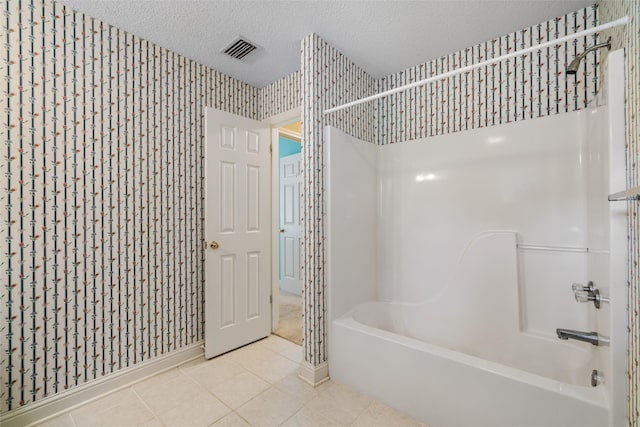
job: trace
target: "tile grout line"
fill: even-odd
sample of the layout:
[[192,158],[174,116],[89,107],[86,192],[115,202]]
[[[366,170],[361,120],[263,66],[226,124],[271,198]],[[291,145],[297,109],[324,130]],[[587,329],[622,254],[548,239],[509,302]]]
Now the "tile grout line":
[[71,421],[71,427],[78,427],[75,420],[71,414],[71,409],[63,412],[59,413],[55,416],[49,417],[43,421],[36,421],[26,425],[32,427],[47,427],[51,421],[60,418],[64,418],[66,414]]
[[[137,392],[134,388],[135,387],[131,386],[129,387],[134,394],[142,403],[153,416],[154,419],[164,426],[165,425],[162,421],[158,414],[149,407],[147,403]],[[173,368],[176,369],[178,368]]]
[[[271,389],[275,387],[269,383],[269,387],[256,395],[238,407],[238,408],[232,410],[235,412],[238,410],[251,402],[267,392]],[[245,418],[241,416],[243,419]],[[240,415],[239,412],[238,415]]]
[[[230,412],[228,412],[213,422],[212,424],[216,423],[223,418],[229,415],[231,413],[236,411],[228,405],[217,396],[211,391],[207,388],[197,382],[192,378],[184,372],[180,371],[181,375],[186,378],[195,385],[204,390],[205,392],[218,401],[224,406],[230,410]],[[236,374],[230,379],[226,381],[228,381],[236,377],[241,374]],[[209,358],[205,360],[210,360]]]
[[[311,399],[307,402],[306,402],[296,411],[290,417],[283,421],[280,425],[281,426],[300,412],[307,407],[313,402],[319,398],[320,397],[316,395]],[[310,412],[318,416],[319,416],[325,420],[337,425],[339,425],[340,424],[332,420],[327,417],[322,413],[318,411],[312,411]],[[286,394],[289,394],[284,391],[282,391]]]
[[[167,373],[175,369],[179,370],[181,366],[191,362],[194,358],[183,362],[172,367],[162,369],[157,372],[138,379],[132,382],[113,389],[106,393],[88,400],[79,404],[73,406],[64,411],[57,414],[54,418],[67,414],[69,415],[74,425],[73,427],[79,427],[72,413],[92,404],[102,400],[117,393],[121,392],[127,389],[131,389],[136,395],[146,406],[146,402],[134,391],[133,387],[150,379]],[[111,409],[121,404],[119,403],[104,409],[106,410]],[[42,420],[35,424],[31,425],[39,425],[42,421]],[[49,416],[44,422],[49,419],[54,419]],[[154,415],[156,414],[152,411],[151,411]]]
[[241,414],[234,410],[233,412],[237,414],[236,415],[247,423],[248,425],[253,427],[253,424],[250,423],[249,420],[248,420],[241,415]]
[[279,426],[281,426],[285,424],[288,420],[292,418],[300,412],[306,405],[307,404],[303,404],[302,406],[291,415],[280,423]]
[[[249,369],[240,363],[230,359],[223,359],[238,366],[243,369],[244,372],[241,372],[222,382],[225,383],[230,381],[236,378],[243,373],[249,373],[255,376],[270,386],[247,401],[242,404],[238,408],[231,408],[227,405],[217,396],[207,388],[203,386],[197,382],[186,373],[182,372],[182,374],[188,378],[194,383],[199,386],[205,389],[207,392],[226,406],[229,407],[232,412],[237,412],[238,409],[264,393],[274,386],[271,382]],[[226,354],[234,353],[232,351]],[[216,358],[210,359],[212,360]]]
[[[254,397],[256,397],[266,391],[270,388],[274,386],[270,384],[270,383],[263,379],[258,376],[249,370],[245,369],[245,371],[235,375],[229,379],[219,383],[221,385],[229,383],[234,380],[241,375],[245,374],[249,374],[255,377],[269,386],[260,392],[256,395]],[[231,409],[233,411],[244,405],[253,399],[252,397],[246,401],[242,403],[236,408],[234,408],[228,405]],[[224,403],[226,403],[213,392],[211,392],[216,398]]]
[[[238,411],[238,410],[272,389],[281,392],[286,395],[292,397],[296,396],[284,390],[279,389],[275,384],[272,384],[267,381],[263,379],[265,381],[269,384],[269,388],[266,389],[250,399],[237,408],[232,411],[236,412],[238,416],[247,422],[251,426],[255,426],[251,422],[242,416]],[[280,426],[290,419],[309,403],[317,398],[315,395],[312,399],[305,403],[297,410],[291,415],[280,423],[279,426]],[[283,380],[281,379],[278,383]]]
[[[72,419],[75,426],[79,424],[74,417],[73,412],[78,412],[90,405],[95,404],[107,398],[123,391],[131,386],[123,386],[112,391],[106,394],[88,401],[81,404],[76,407],[69,409],[67,412]],[[97,412],[105,412],[110,410],[120,405],[122,403],[114,403]]]
[[[248,367],[241,363],[232,361],[232,362],[237,364],[247,371],[255,375],[272,386],[276,385],[275,384],[249,367]],[[263,343],[261,346],[261,350],[265,350],[271,352],[275,356],[281,357],[290,362],[295,363],[299,365],[300,362],[296,362],[283,355],[278,352],[266,347]],[[280,381],[287,376],[279,379],[276,383]]]
[[286,353],[279,352],[275,353],[299,365],[302,363],[302,353],[303,351],[301,346],[295,346],[299,347],[300,355],[298,358],[298,360],[295,360],[285,354]]
[[[314,395],[310,400],[306,402],[296,411],[288,418],[279,425],[282,425],[290,419],[294,417],[296,415],[306,407],[319,398],[318,394]],[[318,414],[323,418],[326,420],[333,421],[331,420],[330,420],[322,414]],[[281,390],[283,393],[292,395],[283,390]]]
[[[367,397],[370,397],[370,401],[368,404],[349,425],[349,427],[352,427],[357,422],[359,418],[363,416],[363,415],[373,404],[375,400],[371,397],[369,396]],[[368,395],[362,394],[366,396]]]
[[[59,415],[60,416],[64,416],[62,415],[67,414],[70,419],[71,419],[72,423],[72,427],[79,427],[75,421],[75,420],[71,414],[71,411],[69,411]],[[57,418],[59,417],[54,417]]]

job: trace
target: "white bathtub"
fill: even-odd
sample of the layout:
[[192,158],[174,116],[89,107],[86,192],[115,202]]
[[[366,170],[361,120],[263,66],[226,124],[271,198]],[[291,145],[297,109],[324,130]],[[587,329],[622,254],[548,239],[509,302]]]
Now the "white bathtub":
[[[404,323],[408,307],[376,302],[360,304],[349,314],[333,322],[330,355],[330,373],[331,377],[427,423],[430,427],[477,426],[559,426],[566,427],[606,426],[608,422],[608,409],[605,388],[564,382],[572,378],[582,384],[585,372],[579,372],[589,353],[578,348],[571,354],[571,346],[563,347],[568,353],[555,359],[565,362],[561,370],[549,365],[548,373],[559,372],[565,377],[561,380],[544,376],[419,340],[396,333],[393,328]],[[524,365],[532,356],[524,352],[516,354],[523,347],[510,350]],[[435,323],[430,329],[437,330],[446,329],[446,325]],[[555,355],[549,355],[548,360],[553,360]]]

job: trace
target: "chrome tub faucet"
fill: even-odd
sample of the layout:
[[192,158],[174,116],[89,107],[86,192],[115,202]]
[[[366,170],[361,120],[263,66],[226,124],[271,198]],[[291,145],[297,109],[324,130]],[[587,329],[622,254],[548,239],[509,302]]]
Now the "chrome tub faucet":
[[605,338],[601,336],[596,332],[586,332],[567,329],[558,328],[556,331],[558,338],[565,340],[572,339],[589,343],[596,346],[605,346],[609,345],[609,339]]

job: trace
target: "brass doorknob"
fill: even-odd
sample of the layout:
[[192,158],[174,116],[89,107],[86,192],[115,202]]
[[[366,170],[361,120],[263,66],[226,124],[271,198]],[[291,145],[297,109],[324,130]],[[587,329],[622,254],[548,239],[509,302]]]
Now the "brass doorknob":
[[217,241],[212,241],[210,245],[210,248],[214,250],[219,248],[219,245]]

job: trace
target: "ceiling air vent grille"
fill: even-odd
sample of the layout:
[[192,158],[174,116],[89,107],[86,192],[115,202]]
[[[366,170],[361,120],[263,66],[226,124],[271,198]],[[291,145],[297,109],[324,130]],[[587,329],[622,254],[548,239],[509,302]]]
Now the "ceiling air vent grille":
[[240,60],[247,56],[250,53],[257,49],[257,46],[250,42],[242,38],[238,38],[238,39],[234,41],[228,46],[223,50],[224,53],[236,59]]

